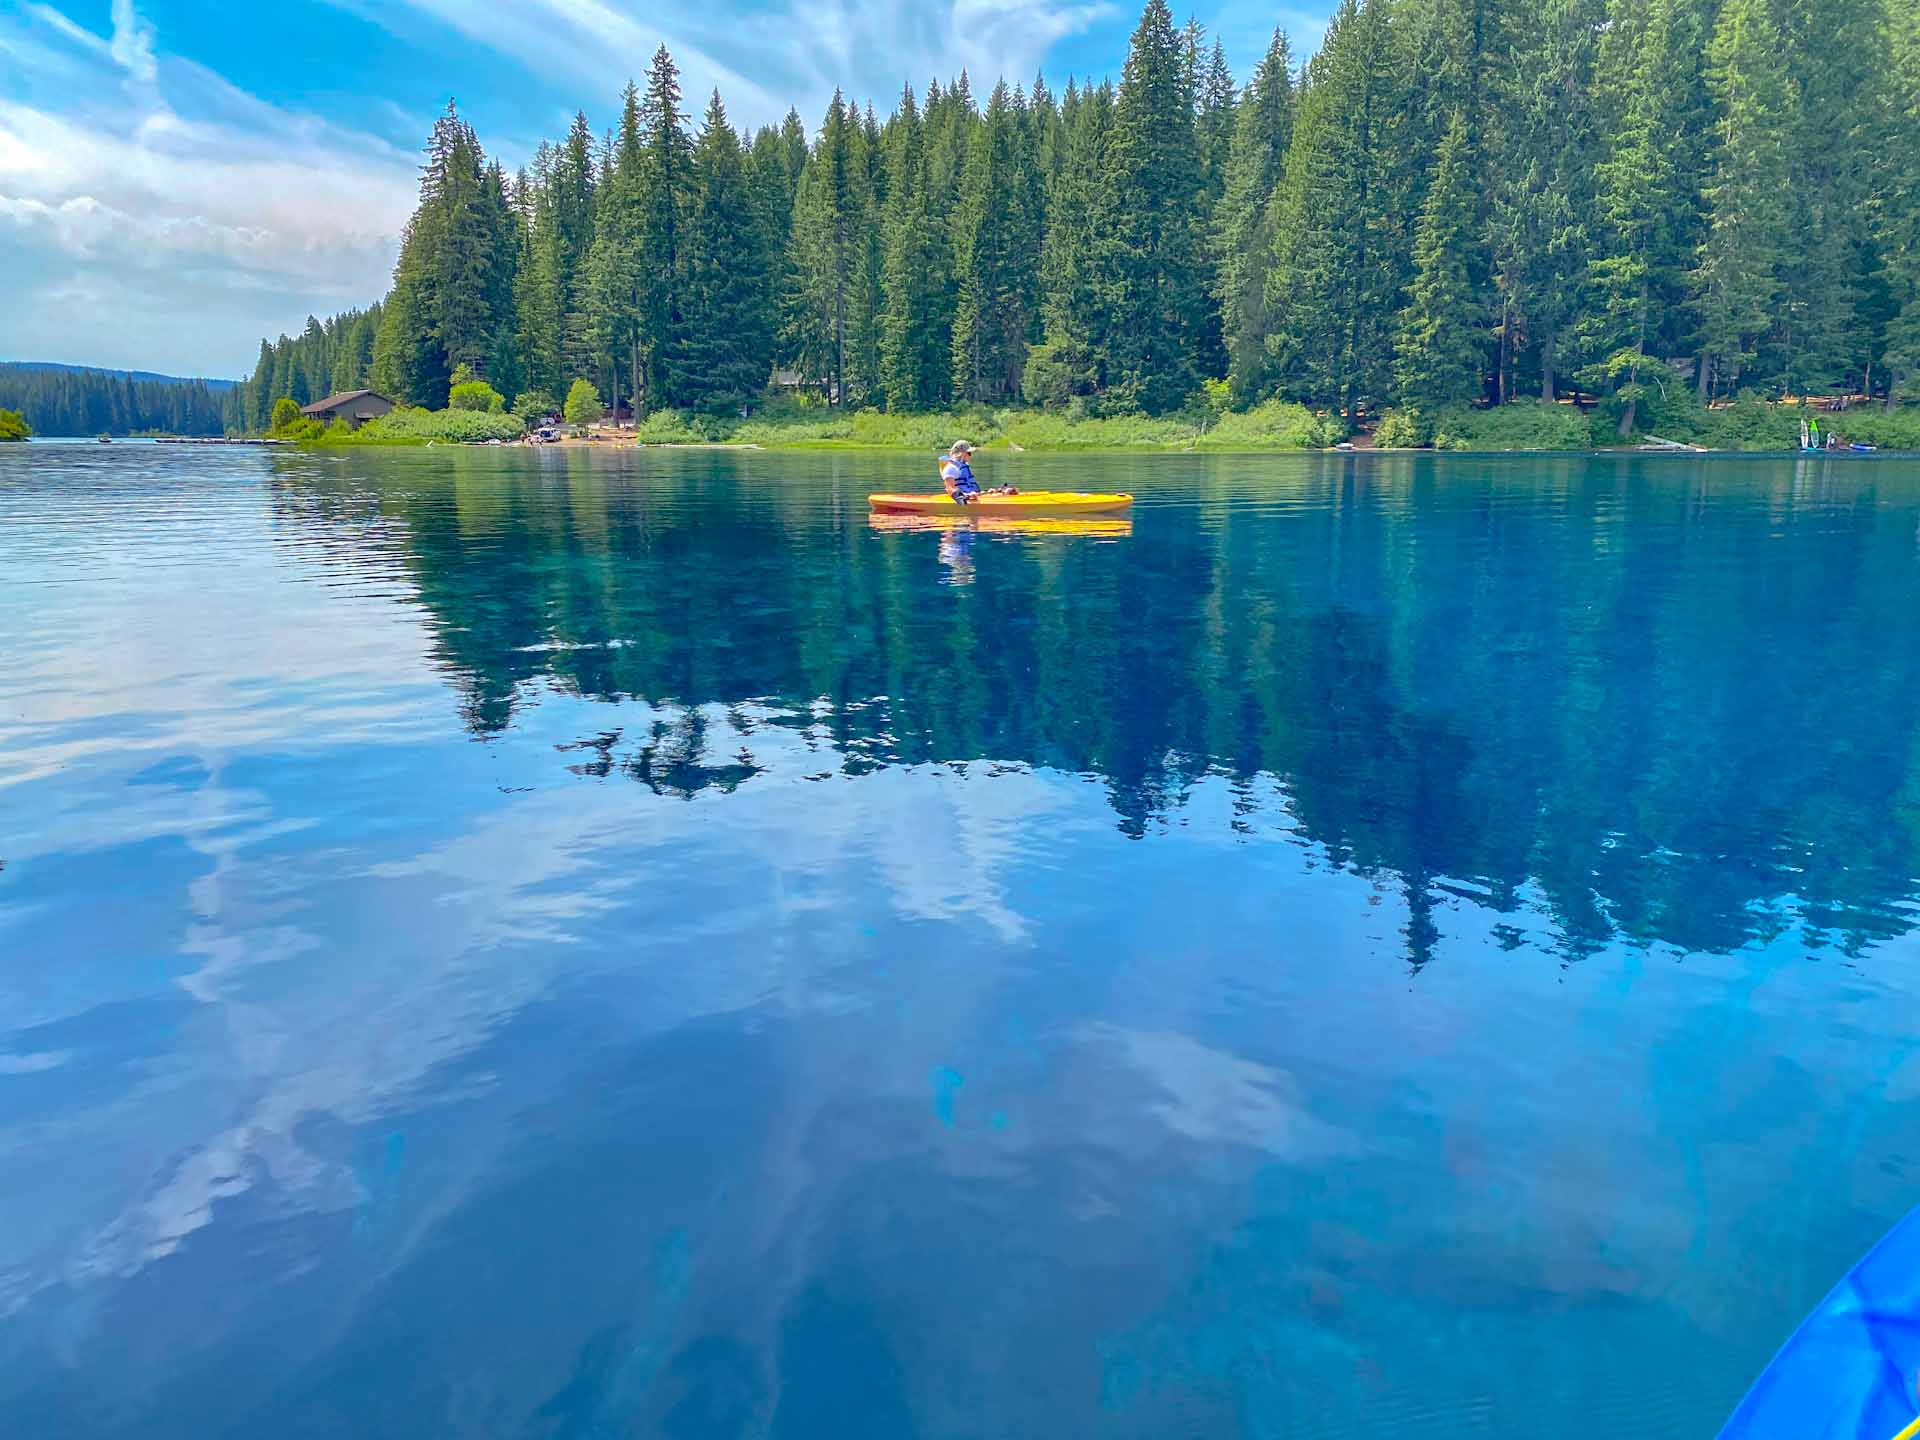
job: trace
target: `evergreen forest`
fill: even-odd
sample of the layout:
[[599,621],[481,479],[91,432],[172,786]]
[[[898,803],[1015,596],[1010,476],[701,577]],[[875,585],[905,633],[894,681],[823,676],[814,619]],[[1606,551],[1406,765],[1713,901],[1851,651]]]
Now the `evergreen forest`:
[[811,130],[798,113],[746,134],[713,94],[695,120],[664,47],[600,135],[585,116],[510,174],[450,103],[427,143],[419,196],[385,300],[262,345],[253,377],[229,397],[228,428],[263,430],[274,403],[369,385],[406,404],[441,409],[460,367],[528,406],[557,405],[583,376],[613,405],[737,415],[759,406],[774,379],[838,406],[913,411],[1024,403],[1077,415],[1166,415],[1202,403],[1243,408],[1277,397],[1351,417],[1575,397],[1603,407],[1624,435],[1675,392],[1697,401],[1824,395],[1920,399],[1920,4],[1885,0],[1341,0],[1317,53],[1300,65],[1282,32],[1244,83],[1198,24],[1177,25],[1164,0],[1147,0],[1118,81],[995,82],[982,98],[967,73],[877,105],[838,92]]
[[150,433],[199,436],[219,435],[233,421],[222,388],[232,391],[231,381],[218,387],[206,381],[144,376],[74,367],[0,362],[0,410],[16,411],[35,434],[54,436],[123,435]]

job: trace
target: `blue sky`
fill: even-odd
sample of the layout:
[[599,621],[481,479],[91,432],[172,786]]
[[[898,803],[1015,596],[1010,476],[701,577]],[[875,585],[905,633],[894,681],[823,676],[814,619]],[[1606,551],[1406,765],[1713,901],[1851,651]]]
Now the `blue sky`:
[[[252,5],[191,0],[0,0],[0,339],[0,357],[235,377],[249,368],[262,335],[299,330],[307,316],[368,303],[382,295],[413,195],[418,148],[434,115],[454,96],[488,148],[514,166],[583,107],[598,129],[613,119],[619,89],[664,41],[680,63],[692,113],[716,84],[738,125],[776,121],[794,104],[813,126],[836,85],[886,111],[902,85],[969,69],[980,95],[998,74],[1026,81],[1042,66],[1057,89],[1067,74],[1118,75],[1138,0],[715,0],[673,7],[606,0],[285,0]],[[1315,46],[1332,0],[1298,0],[1303,8],[1211,0],[1192,10],[1225,44],[1237,78],[1245,79],[1275,25],[1287,27],[1299,56]]]

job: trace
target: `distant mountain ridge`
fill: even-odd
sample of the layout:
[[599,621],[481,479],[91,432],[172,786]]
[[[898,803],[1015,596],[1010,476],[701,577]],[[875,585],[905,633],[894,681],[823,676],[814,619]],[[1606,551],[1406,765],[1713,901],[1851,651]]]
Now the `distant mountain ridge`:
[[56,362],[0,361],[0,369],[20,371],[43,371],[77,373],[124,377],[138,381],[171,384],[204,384],[209,390],[220,391],[230,389],[239,382],[235,380],[207,377],[185,377],[138,370],[125,370],[106,367],[65,364]]

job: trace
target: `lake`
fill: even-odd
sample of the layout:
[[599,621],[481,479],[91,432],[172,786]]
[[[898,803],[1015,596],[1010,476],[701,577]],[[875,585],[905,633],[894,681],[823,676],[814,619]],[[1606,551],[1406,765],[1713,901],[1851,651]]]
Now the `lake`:
[[40,444],[0,448],[0,1400],[19,1436],[1059,1437],[1710,1434],[1802,1314],[1920,1194],[1920,462],[1880,459],[1294,456],[983,457],[984,481],[1137,493],[1131,526],[979,531],[870,523],[868,490],[929,487],[932,459],[847,453],[422,451],[315,453]]

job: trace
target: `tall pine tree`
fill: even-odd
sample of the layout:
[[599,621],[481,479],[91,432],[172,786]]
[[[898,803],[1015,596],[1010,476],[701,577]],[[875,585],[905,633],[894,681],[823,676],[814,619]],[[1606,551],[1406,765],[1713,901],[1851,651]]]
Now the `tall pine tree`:
[[1465,114],[1458,113],[1442,139],[1416,233],[1410,302],[1400,316],[1394,372],[1402,402],[1427,412],[1476,400],[1483,390],[1484,308],[1468,263],[1478,225],[1475,214],[1476,181]]
[[787,349],[801,367],[806,378],[823,382],[831,404],[845,404],[849,396],[848,351],[865,254],[863,229],[870,221],[858,125],[840,92],[835,92],[796,191],[789,248],[789,267],[794,293],[788,316]]
[[887,406],[895,411],[928,408],[945,403],[951,393],[952,360],[951,355],[952,311],[949,305],[953,216],[949,214],[943,196],[936,196],[927,134],[910,87],[903,91],[892,137],[891,182],[884,219],[885,243],[880,387]]
[[651,255],[647,247],[647,206],[649,195],[649,159],[637,88],[630,81],[623,93],[622,116],[606,177],[600,184],[591,249],[587,263],[593,338],[597,354],[603,358],[608,375],[608,395],[617,408],[623,390],[639,406],[643,384],[643,350],[647,329]]
[[1711,223],[1695,274],[1703,347],[1698,386],[1705,397],[1717,388],[1732,394],[1774,324],[1782,289],[1780,268],[1784,260],[1790,193],[1791,88],[1780,33],[1766,0],[1725,0],[1709,48],[1709,83],[1718,113],[1712,177],[1707,192]]
[[740,146],[716,89],[711,99],[693,157],[693,205],[686,234],[686,302],[679,382],[683,404],[716,413],[746,409],[757,400],[766,386],[771,360],[773,313],[764,233],[759,225],[741,222],[755,209]]
[[1596,169],[1598,215],[1603,229],[1590,268],[1598,303],[1588,314],[1584,337],[1594,357],[1581,376],[1590,385],[1612,394],[1619,408],[1618,433],[1629,435],[1649,386],[1664,386],[1672,376],[1659,352],[1662,325],[1672,309],[1683,308],[1690,277],[1690,237],[1694,214],[1688,203],[1685,156],[1689,88],[1678,0],[1614,0],[1609,17],[1610,52],[1602,52],[1602,73],[1609,75],[1611,144]]
[[642,168],[640,246],[643,262],[640,299],[640,341],[644,403],[677,406],[685,401],[687,360],[681,348],[686,311],[684,284],[687,259],[681,240],[692,189],[692,154],[682,112],[678,69],[663,45],[654,56],[641,105],[641,120],[645,141],[645,160]]
[[1350,415],[1387,395],[1391,385],[1391,337],[1399,302],[1401,219],[1394,207],[1402,196],[1394,174],[1404,159],[1394,152],[1405,111],[1396,109],[1386,0],[1343,0],[1308,71],[1282,181],[1272,199],[1272,264],[1267,285],[1269,340],[1283,394],[1336,406]]
[[1200,382],[1197,351],[1207,309],[1206,278],[1199,209],[1200,157],[1195,135],[1191,57],[1164,0],[1149,0],[1130,45],[1116,104],[1109,157],[1116,194],[1110,220],[1117,254],[1119,287],[1112,327],[1105,340],[1107,382],[1118,404],[1153,414],[1177,409]]
[[993,90],[982,125],[976,128],[966,166],[959,211],[954,218],[957,289],[952,336],[953,390],[961,398],[986,403],[1017,393],[1026,361],[1028,324],[1036,306],[1039,230],[1030,206],[1033,186],[1019,120],[1004,81]]
[[1268,50],[1238,106],[1222,194],[1213,229],[1215,280],[1232,400],[1243,405],[1261,397],[1267,388],[1268,367],[1265,286],[1272,238],[1268,223],[1270,201],[1281,174],[1292,132],[1294,92],[1289,41],[1284,31],[1276,30]]
[[[1901,399],[1920,399],[1920,146],[1909,144],[1889,150],[1884,176],[1879,245],[1887,260],[1891,318],[1887,328],[1884,363],[1888,371],[1887,404],[1890,409]],[[1887,21],[1894,82],[1886,88],[1888,130],[1895,135],[1920,135],[1920,8],[1890,0]]]
[[1495,80],[1505,123],[1491,136],[1493,185],[1490,221],[1497,337],[1496,379],[1499,400],[1515,399],[1514,375],[1523,352],[1530,352],[1542,400],[1555,400],[1561,371],[1587,293],[1594,224],[1592,172],[1595,142],[1591,84],[1604,0],[1542,0],[1536,23],[1523,29]]

